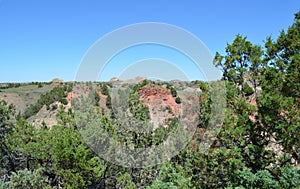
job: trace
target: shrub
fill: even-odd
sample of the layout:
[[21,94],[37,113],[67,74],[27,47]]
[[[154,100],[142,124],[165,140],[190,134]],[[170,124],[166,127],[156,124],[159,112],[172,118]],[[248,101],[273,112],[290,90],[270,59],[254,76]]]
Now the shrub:
[[15,173],[15,171],[10,177],[10,181],[4,183],[0,183],[0,189],[1,187],[6,188],[31,188],[35,189],[44,188],[52,188],[49,186],[47,186],[47,177],[43,176],[43,170],[41,169],[37,169],[33,171],[29,171],[28,169],[23,169],[25,170],[19,170],[19,171]]
[[68,102],[65,98],[61,98],[60,101],[62,104],[67,105],[68,103]]
[[176,97],[177,95],[177,91],[172,87],[170,90],[173,97]]
[[244,91],[246,96],[249,96],[253,94],[254,92],[254,91],[246,82],[244,85]]
[[112,109],[112,106],[111,97],[108,93],[106,100],[106,104],[107,108]]
[[108,96],[109,92],[107,85],[103,84],[105,85],[103,85],[99,88],[101,88],[101,93],[106,96]]
[[205,92],[208,91],[208,86],[205,82],[201,81],[200,80],[199,87],[200,89]]
[[181,101],[180,97],[176,97],[175,101],[178,105],[179,103],[180,105]]

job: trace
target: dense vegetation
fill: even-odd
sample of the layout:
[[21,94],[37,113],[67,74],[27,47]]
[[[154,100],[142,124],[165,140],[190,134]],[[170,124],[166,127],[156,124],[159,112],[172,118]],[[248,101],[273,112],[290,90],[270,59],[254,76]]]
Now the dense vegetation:
[[[113,116],[99,114],[97,103],[100,99],[97,93],[93,93],[93,102],[81,101],[77,107],[82,108],[91,105],[90,112],[81,112],[79,121],[75,119],[75,112],[71,109],[65,111],[63,107],[59,108],[57,115],[59,125],[52,127],[49,131],[46,127],[36,129],[24,119],[32,116],[44,105],[48,106],[55,101],[62,101],[66,96],[66,92],[71,91],[72,85],[58,86],[48,93],[42,96],[36,104],[29,107],[23,117],[16,117],[14,106],[8,104],[4,101],[0,101],[0,188],[149,188],[178,188],[182,189],[197,188],[261,188],[265,189],[294,188],[299,188],[300,182],[299,162],[300,158],[300,13],[296,13],[294,22],[286,31],[282,31],[277,39],[266,38],[264,47],[254,45],[243,36],[237,35],[232,44],[226,45],[226,55],[216,54],[214,64],[222,70],[227,89],[226,93],[227,101],[226,113],[222,128],[215,141],[208,151],[201,151],[199,144],[201,131],[206,128],[210,117],[211,89],[210,84],[203,82],[197,82],[202,92],[199,103],[201,107],[200,120],[196,133],[192,141],[177,155],[167,162],[146,169],[130,167],[126,168],[101,159],[94,151],[89,148],[88,141],[84,141],[79,133],[81,121],[97,116],[97,120],[103,128],[123,144],[134,147],[142,147],[160,144],[178,125],[176,119],[170,119],[168,128],[159,127],[151,133],[138,134],[130,130],[125,132],[118,116],[126,116],[120,113]],[[134,87],[129,96],[131,111],[138,123],[149,120],[149,111],[139,100],[136,95],[136,91],[149,83],[145,80]],[[109,86],[101,85],[102,94],[110,96]],[[86,133],[92,136],[98,135],[97,141],[102,142],[101,133]],[[173,96],[178,97],[177,92],[172,86],[168,86]],[[101,149],[105,153],[115,153],[105,149]],[[110,97],[107,105],[112,110]],[[180,103],[181,99],[175,100]]]

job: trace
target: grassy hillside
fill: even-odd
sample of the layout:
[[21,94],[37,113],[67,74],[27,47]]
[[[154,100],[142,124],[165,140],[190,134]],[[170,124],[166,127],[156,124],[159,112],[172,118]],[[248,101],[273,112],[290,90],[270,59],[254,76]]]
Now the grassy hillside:
[[0,89],[0,99],[4,100],[15,105],[18,113],[19,111],[23,114],[26,108],[26,107],[32,104],[36,103],[36,102],[39,98],[41,94],[44,94],[48,92],[53,89],[54,85],[48,84],[22,84],[21,86],[17,87],[13,87],[5,89]]

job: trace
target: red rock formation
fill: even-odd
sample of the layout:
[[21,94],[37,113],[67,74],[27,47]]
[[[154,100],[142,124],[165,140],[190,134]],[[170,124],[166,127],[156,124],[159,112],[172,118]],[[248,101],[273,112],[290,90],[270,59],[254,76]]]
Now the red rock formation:
[[166,119],[171,117],[178,116],[181,114],[181,105],[176,103],[174,98],[169,90],[161,88],[157,88],[152,86],[148,86],[142,88],[137,92],[140,97],[140,99],[149,109],[151,119],[153,122],[155,127],[156,127],[160,124],[166,126],[168,125],[164,125]]

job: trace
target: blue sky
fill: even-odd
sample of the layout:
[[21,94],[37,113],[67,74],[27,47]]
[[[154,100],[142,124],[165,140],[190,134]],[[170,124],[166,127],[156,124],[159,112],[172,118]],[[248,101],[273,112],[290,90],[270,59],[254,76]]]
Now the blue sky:
[[[300,10],[300,1],[294,0],[253,0],[249,1],[239,0],[211,0],[207,1],[195,0],[180,1],[172,0],[102,0],[0,0],[0,82],[49,81],[53,78],[58,77],[68,81],[74,80],[76,72],[83,57],[89,48],[100,38],[106,34],[121,27],[131,24],[143,22],[162,22],[178,26],[192,33],[205,43],[213,55],[217,51],[223,53],[227,42],[231,42],[237,34],[247,35],[249,40],[256,44],[260,44],[268,36],[276,37],[281,29],[285,29],[293,23],[294,13]],[[114,74],[112,67],[110,71]],[[108,79],[109,75],[103,80]]]

